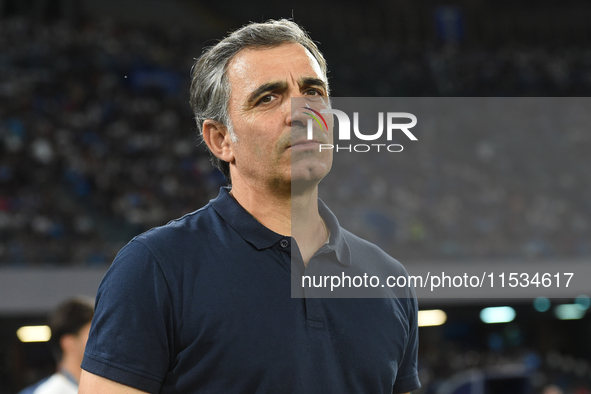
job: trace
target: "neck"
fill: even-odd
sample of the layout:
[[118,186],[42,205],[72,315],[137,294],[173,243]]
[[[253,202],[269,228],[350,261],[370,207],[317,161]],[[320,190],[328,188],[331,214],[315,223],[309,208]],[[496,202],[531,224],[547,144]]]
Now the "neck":
[[80,365],[82,360],[75,360],[71,357],[64,357],[59,364],[59,370],[63,370],[67,372],[79,382],[81,373]]
[[245,209],[263,225],[276,233],[291,237],[291,194],[288,190],[278,191],[271,188],[263,188],[258,185],[254,186],[248,183],[233,179],[231,191],[231,194],[244,209]]
[[242,182],[233,182],[231,193],[238,203],[263,225],[273,231],[286,236],[292,236],[298,244],[305,265],[314,254],[327,241],[327,231],[318,212],[318,184],[292,192],[291,188],[280,192],[266,188],[254,188]]
[[312,256],[322,247],[327,240],[328,236],[328,231],[318,211],[318,190],[316,187],[313,192],[309,194],[300,194],[292,196],[292,209],[291,213],[292,219],[292,236],[296,241],[300,250],[304,264],[307,265]]

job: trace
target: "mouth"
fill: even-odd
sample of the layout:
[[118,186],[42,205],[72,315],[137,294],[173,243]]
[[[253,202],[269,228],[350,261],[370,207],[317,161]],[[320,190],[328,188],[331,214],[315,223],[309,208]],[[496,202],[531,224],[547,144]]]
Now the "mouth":
[[288,146],[288,149],[304,150],[313,149],[317,149],[321,142],[317,140],[315,140],[301,139],[303,140],[295,141]]

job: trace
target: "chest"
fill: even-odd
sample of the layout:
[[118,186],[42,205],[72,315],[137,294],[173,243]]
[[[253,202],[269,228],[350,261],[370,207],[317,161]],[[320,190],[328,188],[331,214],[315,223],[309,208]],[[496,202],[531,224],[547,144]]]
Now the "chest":
[[[251,255],[209,262],[185,271],[177,278],[175,310],[174,362],[167,380],[174,381],[177,388],[190,376],[212,386],[212,392],[229,391],[237,392],[237,384],[246,392],[265,392],[264,387],[273,388],[284,387],[283,392],[311,392],[309,386],[311,382],[323,381],[317,388],[335,392],[335,388],[342,387],[341,393],[365,384],[391,388],[408,339],[408,321],[401,306],[395,300],[377,299],[343,299],[291,298],[291,272],[289,253],[285,256],[276,251],[261,256],[258,261]],[[379,392],[373,387],[361,392]],[[196,383],[186,381],[187,388]]]

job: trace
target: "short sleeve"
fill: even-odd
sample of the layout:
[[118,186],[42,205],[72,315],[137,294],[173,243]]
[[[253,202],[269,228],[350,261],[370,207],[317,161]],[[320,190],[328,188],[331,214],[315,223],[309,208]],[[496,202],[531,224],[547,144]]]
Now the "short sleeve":
[[89,372],[131,387],[151,393],[159,392],[171,362],[173,320],[170,292],[158,261],[147,247],[138,241],[131,241],[118,254],[99,287],[96,300],[95,313],[82,365],[83,369]]
[[407,311],[409,318],[409,333],[407,345],[401,362],[399,366],[396,380],[393,387],[393,394],[406,393],[421,387],[418,376],[417,360],[418,356],[418,303],[413,291],[412,298],[408,298],[408,307]]

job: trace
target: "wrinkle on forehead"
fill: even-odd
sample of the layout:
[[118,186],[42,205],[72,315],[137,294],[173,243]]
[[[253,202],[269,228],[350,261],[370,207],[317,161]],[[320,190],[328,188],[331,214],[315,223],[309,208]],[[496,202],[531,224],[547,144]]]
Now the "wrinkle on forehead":
[[[245,48],[240,51],[229,61],[227,69],[228,79],[232,89],[232,80],[238,79],[245,84],[244,88],[252,90],[265,81],[257,81],[256,78],[261,72],[280,66],[293,65],[295,60],[300,60],[301,50],[305,53],[308,60],[308,65],[316,75],[326,83],[327,83],[326,77],[322,72],[321,68],[318,62],[310,52],[301,45],[296,43],[286,43],[278,46],[267,48]],[[264,62],[268,63],[263,71],[260,64],[254,66],[253,63],[259,63],[260,58],[253,58],[249,55],[253,53],[263,53],[274,49],[291,47],[293,49],[287,52],[281,53],[274,52],[264,58]],[[289,77],[293,83],[297,83],[299,78],[293,75],[292,71],[288,70]],[[288,59],[287,63],[284,58]]]

